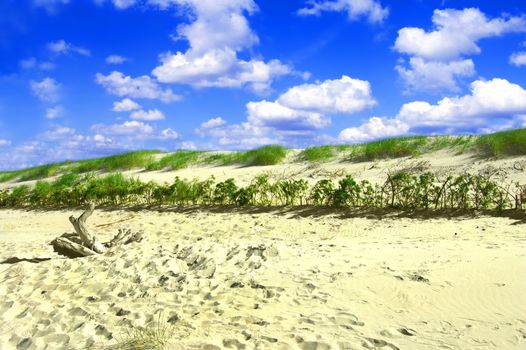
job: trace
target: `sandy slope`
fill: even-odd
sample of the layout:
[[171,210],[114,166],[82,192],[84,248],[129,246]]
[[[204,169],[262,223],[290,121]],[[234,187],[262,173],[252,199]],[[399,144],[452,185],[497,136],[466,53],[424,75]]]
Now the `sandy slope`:
[[[346,175],[350,175],[359,180],[367,180],[374,183],[383,183],[387,177],[387,173],[403,170],[416,174],[431,170],[440,180],[444,180],[448,175],[456,175],[468,172],[472,174],[492,174],[493,178],[506,184],[518,181],[522,184],[526,184],[526,156],[522,156],[502,158],[481,158],[469,153],[459,154],[446,150],[428,153],[418,157],[410,157],[362,162],[348,162],[341,157],[327,163],[319,163],[297,162],[298,150],[293,150],[284,163],[273,166],[243,166],[239,165],[225,166],[193,166],[175,171],[146,171],[139,169],[123,172],[128,176],[139,178],[143,181],[154,181],[160,183],[173,182],[175,176],[188,179],[206,179],[213,175],[217,181],[223,181],[229,178],[234,178],[238,184],[247,185],[256,176],[266,174],[273,179],[279,179],[291,177],[305,179],[311,184],[321,179],[332,178],[336,179]],[[0,189],[23,184],[34,185],[36,181],[13,182],[0,183]]]
[[416,157],[407,157],[395,159],[361,162],[350,162],[339,159],[326,163],[317,163],[296,162],[289,156],[289,161],[273,166],[204,166],[192,167],[175,171],[163,171],[145,172],[141,170],[125,172],[130,176],[134,176],[146,182],[151,180],[161,183],[167,182],[171,183],[175,176],[190,179],[194,178],[205,179],[213,175],[217,181],[223,181],[229,178],[235,178],[238,183],[246,185],[257,175],[268,174],[274,179],[293,177],[305,179],[311,183],[324,178],[338,178],[348,174],[359,180],[367,180],[374,183],[383,183],[387,177],[387,173],[403,170],[416,174],[429,170],[442,180],[449,175],[456,175],[468,172],[472,174],[492,174],[494,178],[506,183],[519,181],[522,185],[526,183],[526,156],[499,158],[483,159],[468,153],[462,154],[456,154],[450,151],[439,151]]
[[[0,349],[71,349],[112,344],[132,326],[141,326],[162,314],[162,319],[173,321],[173,349],[522,349],[526,349],[526,251],[525,220],[491,217],[445,218],[355,217],[341,213],[302,212],[298,210],[265,213],[188,211],[184,212],[167,212],[96,211],[88,224],[105,238],[111,236],[122,226],[145,230],[149,237],[144,245],[131,245],[128,250],[117,250],[109,256],[69,260],[57,258],[46,243],[56,236],[70,230],[68,219],[69,211],[35,212],[0,210],[0,261],[10,258],[53,258],[37,263],[0,264]],[[127,220],[119,224],[96,227],[122,219]]]

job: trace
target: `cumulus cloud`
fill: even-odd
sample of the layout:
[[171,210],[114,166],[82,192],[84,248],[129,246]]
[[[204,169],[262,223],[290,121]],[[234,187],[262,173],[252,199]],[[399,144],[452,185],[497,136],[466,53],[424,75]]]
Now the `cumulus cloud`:
[[157,109],[152,109],[154,110],[150,110],[146,111],[142,110],[135,111],[130,114],[130,118],[136,120],[153,121],[160,120],[164,120],[165,118],[164,114],[160,111]]
[[421,28],[409,27],[400,29],[394,47],[399,52],[421,57],[432,60],[446,60],[456,59],[463,55],[480,53],[480,47],[476,44],[481,39],[499,36],[509,33],[526,31],[526,19],[522,17],[496,18],[490,19],[477,8],[469,8],[461,10],[451,9],[435,10],[432,19],[434,30],[427,32]]
[[293,109],[314,111],[327,114],[335,114],[339,113],[346,114],[352,114],[374,106],[376,102],[372,95],[371,87],[369,82],[364,80],[354,79],[344,75],[339,79],[331,80],[327,80],[321,83],[299,85],[292,88],[278,98],[279,104]]
[[104,87],[107,92],[114,95],[122,97],[127,97],[147,99],[158,99],[164,102],[170,102],[180,100],[180,96],[174,94],[171,89],[162,89],[155,80],[146,75],[135,78],[129,76],[125,76],[122,72],[114,71],[106,76],[97,72],[96,77],[96,82]]
[[248,120],[252,125],[272,127],[283,130],[294,130],[317,129],[328,126],[330,122],[329,114],[352,114],[374,106],[376,102],[372,95],[370,82],[351,78],[343,75],[340,79],[328,80],[311,84],[303,84],[291,88],[283,94],[275,101],[267,101],[251,102],[247,104]]
[[33,93],[39,99],[44,102],[55,102],[59,100],[60,94],[59,95],[60,88],[60,84],[53,79],[48,77],[40,81],[30,81],[30,86]]
[[154,129],[151,125],[141,122],[133,120],[135,121],[126,121],[120,124],[113,124],[109,125],[103,124],[96,124],[91,127],[92,130],[98,134],[103,135],[116,135],[120,136],[124,135],[145,137],[154,133]]
[[450,61],[451,62],[431,61],[427,61],[420,57],[410,57],[409,64],[408,68],[402,64],[398,64],[395,68],[407,86],[407,92],[416,92],[424,90],[434,92],[438,92],[443,90],[458,91],[457,79],[461,77],[469,77],[475,75],[475,67],[473,61],[470,59]]
[[193,15],[191,23],[180,25],[177,30],[180,39],[187,40],[190,47],[186,52],[168,52],[160,55],[161,64],[151,72],[160,82],[189,84],[195,87],[239,87],[248,86],[252,89],[259,92],[268,90],[272,82],[276,77],[293,72],[291,68],[277,60],[267,62],[257,59],[242,60],[238,58],[237,53],[251,47],[259,42],[257,35],[252,31],[245,15],[256,11],[257,7],[253,0],[237,0],[231,1],[223,0],[211,1],[189,0],[149,0],[149,4],[154,4],[164,8],[175,5],[185,8]]
[[488,81],[478,80],[471,84],[471,94],[459,97],[441,99],[437,104],[433,105],[427,102],[419,101],[404,104],[399,113],[397,118],[409,124],[413,127],[420,126],[443,127],[451,127],[456,128],[481,126],[491,122],[493,118],[507,118],[513,115],[526,112],[526,91],[520,86],[503,79],[496,78]]
[[163,129],[160,133],[160,134],[159,138],[163,140],[174,140],[179,138],[180,137],[178,133],[172,129],[170,128],[166,128],[168,129]]
[[11,141],[6,139],[0,139],[0,147],[4,146],[8,146],[11,145]]
[[43,134],[44,138],[48,139],[49,140],[57,140],[62,139],[67,136],[75,135],[75,129],[63,126],[57,126],[53,129],[48,131]]
[[201,123],[200,128],[203,129],[208,129],[218,127],[226,124],[226,121],[220,117],[216,117],[216,118],[209,119],[208,121]]
[[291,88],[273,101],[262,100],[247,103],[247,120],[239,124],[229,124],[219,116],[203,123],[195,132],[201,136],[216,139],[220,146],[230,146],[244,149],[277,142],[284,144],[292,145],[297,141],[316,138],[315,131],[331,124],[330,115],[337,114],[351,115],[371,107],[377,103],[372,96],[369,82],[343,76],[339,79],[329,80],[312,84],[303,84]]
[[105,60],[107,62],[105,63],[116,65],[121,64],[129,60],[125,57],[118,55],[114,55],[107,56]]
[[61,55],[65,54],[76,53],[85,56],[90,56],[91,52],[88,50],[84,48],[76,46],[63,40],[57,40],[59,41],[47,43],[47,46],[48,50],[57,55]]
[[131,99],[127,98],[122,99],[124,100],[118,101],[113,103],[113,108],[111,109],[115,112],[126,112],[135,110],[143,108],[140,105]]
[[269,102],[265,100],[257,102],[251,102],[247,103],[248,122],[256,126],[271,127],[282,130],[292,130],[315,129],[326,127],[330,124],[330,119],[320,113],[308,111],[292,109],[282,105],[278,102]]
[[467,8],[462,10],[451,9],[435,10],[432,18],[433,28],[429,31],[415,27],[407,27],[400,29],[394,47],[397,52],[411,56],[408,65],[398,64],[395,68],[408,87],[408,91],[427,91],[436,92],[441,90],[458,91],[458,78],[473,76],[475,72],[473,61],[463,58],[467,55],[479,54],[481,50],[477,43],[482,39],[496,37],[509,33],[526,32],[526,18],[505,16],[497,18],[489,18],[477,8]]
[[510,63],[516,66],[522,66],[526,65],[526,52],[524,51],[520,52],[513,53],[510,57]]
[[362,143],[377,139],[400,136],[408,132],[409,130],[409,125],[397,119],[392,119],[376,117],[373,117],[358,127],[347,128],[341,131],[339,135],[339,140],[343,142],[352,143]]
[[526,123],[526,90],[520,86],[503,79],[496,78],[488,81],[478,80],[471,83],[471,93],[463,96],[447,97],[440,100],[435,104],[423,101],[416,101],[404,104],[397,115],[393,119],[373,117],[360,126],[344,129],[340,134],[340,140],[346,142],[362,142],[385,137],[391,137],[406,134],[412,130],[424,129],[428,130],[445,131],[449,133],[469,131],[489,132],[516,127],[523,127]]
[[61,117],[64,113],[64,109],[61,105],[57,105],[57,106],[47,108],[45,117],[48,119],[56,119]]
[[319,16],[323,12],[347,12],[349,19],[356,20],[362,17],[366,17],[370,23],[382,23],[386,17],[387,18],[389,11],[387,7],[383,7],[379,1],[373,0],[310,0],[306,2],[308,6],[299,10],[298,15],[314,15]]
[[169,83],[182,83],[191,85],[195,87],[235,87],[237,88],[249,85],[251,89],[257,92],[266,92],[270,87],[272,82],[276,77],[288,74],[292,72],[291,68],[283,64],[278,60],[272,60],[267,63],[259,60],[238,60],[236,52],[230,49],[222,49],[207,52],[202,55],[195,56],[189,52],[185,53],[177,52],[176,54],[168,53],[161,56],[161,65],[155,68],[152,73],[160,82]]

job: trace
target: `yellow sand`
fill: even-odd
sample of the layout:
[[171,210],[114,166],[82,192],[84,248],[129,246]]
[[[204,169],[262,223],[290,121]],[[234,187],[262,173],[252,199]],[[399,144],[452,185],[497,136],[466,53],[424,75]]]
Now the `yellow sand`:
[[[81,349],[114,344],[133,327],[143,326],[160,315],[163,322],[171,318],[173,327],[172,349],[505,349],[526,349],[526,219],[501,217],[408,218],[404,217],[356,217],[344,213],[320,211],[214,212],[96,211],[88,223],[89,228],[107,240],[121,227],[144,230],[149,238],[141,244],[133,244],[104,256],[69,260],[59,258],[47,244],[52,238],[71,230],[67,217],[80,211],[34,211],[0,210],[0,261],[14,257],[22,259],[52,258],[38,263],[26,261],[13,264],[0,264],[0,349]],[[123,220],[115,225],[96,226]]]

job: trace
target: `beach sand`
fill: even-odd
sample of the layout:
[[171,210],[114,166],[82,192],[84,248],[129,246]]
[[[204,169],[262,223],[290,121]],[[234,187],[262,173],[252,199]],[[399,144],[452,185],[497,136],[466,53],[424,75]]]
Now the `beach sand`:
[[129,330],[159,321],[173,332],[169,349],[515,349],[526,349],[526,220],[506,217],[474,216],[409,217],[386,212],[354,215],[352,211],[296,209],[210,211],[203,209],[152,211],[97,210],[88,222],[89,229],[105,240],[114,235],[120,226],[145,231],[146,241],[121,247],[105,256],[71,259],[60,258],[49,246],[50,239],[73,230],[67,216],[81,213],[77,210],[45,211],[0,210],[0,261],[16,257],[25,261],[0,264],[0,349],[77,349],[110,346],[125,338]]

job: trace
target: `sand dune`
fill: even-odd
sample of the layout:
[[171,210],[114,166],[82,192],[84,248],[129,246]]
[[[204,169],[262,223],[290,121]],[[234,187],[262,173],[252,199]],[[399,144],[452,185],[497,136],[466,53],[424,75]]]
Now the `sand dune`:
[[0,210],[0,261],[15,257],[26,261],[0,264],[0,349],[74,349],[110,346],[125,338],[127,330],[143,326],[160,317],[164,322],[169,320],[173,334],[169,349],[522,349],[526,348],[526,283],[523,277],[526,270],[526,252],[525,221],[503,217],[369,218],[347,216],[340,212],[308,216],[299,209],[286,212],[210,212],[205,210],[171,211],[96,211],[88,226],[108,239],[122,226],[143,230],[149,235],[144,245],[136,244],[114,251],[110,255],[75,259],[62,259],[52,252],[48,242],[59,234],[71,231],[67,216],[76,211],[34,211]]

